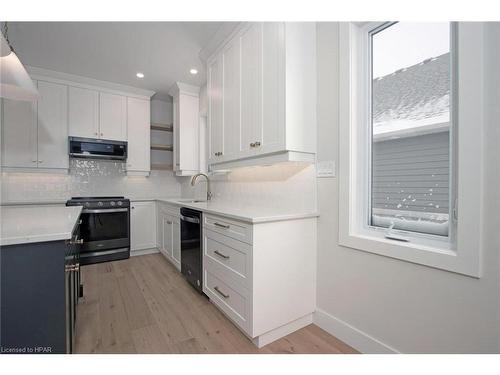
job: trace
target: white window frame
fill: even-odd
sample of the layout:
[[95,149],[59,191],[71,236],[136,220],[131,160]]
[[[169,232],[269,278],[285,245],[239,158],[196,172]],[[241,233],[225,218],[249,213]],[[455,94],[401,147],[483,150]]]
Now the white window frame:
[[453,167],[449,184],[456,183],[453,193],[456,199],[455,207],[458,218],[455,226],[450,214],[450,236],[444,237],[404,232],[404,236],[410,241],[404,242],[385,238],[386,229],[369,226],[370,198],[369,188],[370,184],[371,123],[369,119],[370,89],[370,31],[383,23],[342,23],[340,27],[340,47],[339,88],[340,92],[339,167],[339,241],[340,245],[381,255],[476,277],[481,277],[481,226],[483,170],[483,155],[482,150],[484,126],[483,117],[483,23],[458,23],[454,25],[454,41],[451,52],[455,62],[452,69],[455,78],[453,90],[455,107],[450,115],[454,124]]

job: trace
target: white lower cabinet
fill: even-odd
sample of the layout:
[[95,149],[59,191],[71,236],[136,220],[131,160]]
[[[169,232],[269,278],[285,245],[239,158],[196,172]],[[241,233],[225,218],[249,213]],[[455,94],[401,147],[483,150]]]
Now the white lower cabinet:
[[217,307],[223,311],[259,348],[311,323],[315,305],[316,223],[316,218],[310,218],[254,224],[241,222],[220,216],[204,214],[203,243],[203,291]]
[[157,208],[158,213],[157,218],[157,245],[159,250],[179,271],[181,267],[181,261],[180,257],[181,253],[180,244],[180,224],[179,207],[173,206],[158,201]]
[[131,202],[130,218],[131,238],[131,252],[132,254],[137,251],[156,248],[156,205],[155,201],[148,201],[134,202]]

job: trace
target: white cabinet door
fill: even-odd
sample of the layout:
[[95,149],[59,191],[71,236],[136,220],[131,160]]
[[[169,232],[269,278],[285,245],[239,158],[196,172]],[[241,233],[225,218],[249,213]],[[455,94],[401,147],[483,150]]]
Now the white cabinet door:
[[127,116],[128,138],[128,146],[127,169],[129,171],[139,171],[150,172],[150,103],[148,100],[132,98],[128,97],[127,100]]
[[68,111],[69,133],[70,136],[92,138],[99,138],[99,95],[98,91],[76,87],[69,86],[68,99]]
[[156,216],[155,211],[156,207],[154,201],[150,202],[146,201],[147,202],[131,202],[131,217],[130,221],[131,233],[131,251],[146,249],[156,248]]
[[260,131],[262,127],[262,23],[254,23],[241,36],[241,153],[249,152],[252,153],[255,149],[255,143],[261,139]]
[[220,158],[220,154],[224,152],[223,147],[223,66],[222,55],[218,55],[208,66],[208,86],[209,108],[209,162],[217,162]]
[[174,218],[173,220],[172,235],[172,257],[176,266],[180,269],[181,263],[181,250],[180,235],[181,237],[180,228],[180,221],[178,218]]
[[238,157],[240,150],[240,134],[241,130],[240,115],[240,39],[236,38],[222,51],[223,65],[223,153],[222,159],[226,160],[230,160]]
[[262,118],[261,129],[257,129],[256,136],[256,142],[261,144],[255,147],[256,154],[262,154],[282,150],[285,148],[285,82],[285,71],[284,62],[285,58],[284,45],[284,23],[272,22],[263,22],[262,55],[262,73],[263,77],[262,82]]
[[2,167],[31,168],[36,168],[38,163],[37,152],[37,103],[33,102],[4,99],[2,101],[3,108],[2,113]]
[[68,146],[68,86],[42,81],[38,81],[38,88],[40,95],[38,102],[38,168],[54,168],[69,169]]
[[179,107],[179,96],[175,95],[173,98],[173,156],[173,170],[176,171],[180,169],[180,133],[179,112],[180,108]]
[[126,105],[126,97],[119,95],[104,93],[100,93],[100,107],[99,123],[100,125],[99,138],[110,140],[119,140],[123,141],[127,140],[126,127],[126,114],[127,110]]
[[163,242],[162,246],[166,254],[169,258],[172,258],[173,254],[173,218],[169,215],[164,215],[163,220],[163,237],[162,235]]

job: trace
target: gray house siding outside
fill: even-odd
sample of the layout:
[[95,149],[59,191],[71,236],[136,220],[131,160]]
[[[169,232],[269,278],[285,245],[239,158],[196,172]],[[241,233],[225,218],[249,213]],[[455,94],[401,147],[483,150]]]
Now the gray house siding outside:
[[377,142],[373,143],[372,188],[372,207],[376,209],[448,214],[449,210],[449,167],[450,163],[449,152],[449,131],[437,133]]

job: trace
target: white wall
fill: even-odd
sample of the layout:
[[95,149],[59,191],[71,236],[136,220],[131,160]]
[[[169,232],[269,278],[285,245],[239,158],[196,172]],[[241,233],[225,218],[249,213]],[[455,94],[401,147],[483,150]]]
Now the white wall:
[[172,100],[152,99],[151,102],[151,122],[153,123],[160,124],[171,125],[173,120],[173,105]]
[[[338,217],[338,182],[336,178],[318,180],[318,204],[321,214],[318,223],[318,253],[317,308],[316,321],[333,334],[361,350],[368,352],[384,352],[393,350],[408,353],[483,353],[500,352],[500,247],[499,214],[500,171],[499,167],[500,121],[500,75],[498,69],[500,65],[500,23],[486,25],[487,54],[485,70],[487,86],[485,109],[487,122],[484,153],[485,159],[485,179],[483,195],[485,203],[483,213],[485,225],[483,229],[483,278],[476,279],[444,271],[343,247],[338,245],[338,220],[346,220]],[[318,160],[338,160],[338,114],[338,23],[317,23],[318,80]]]

